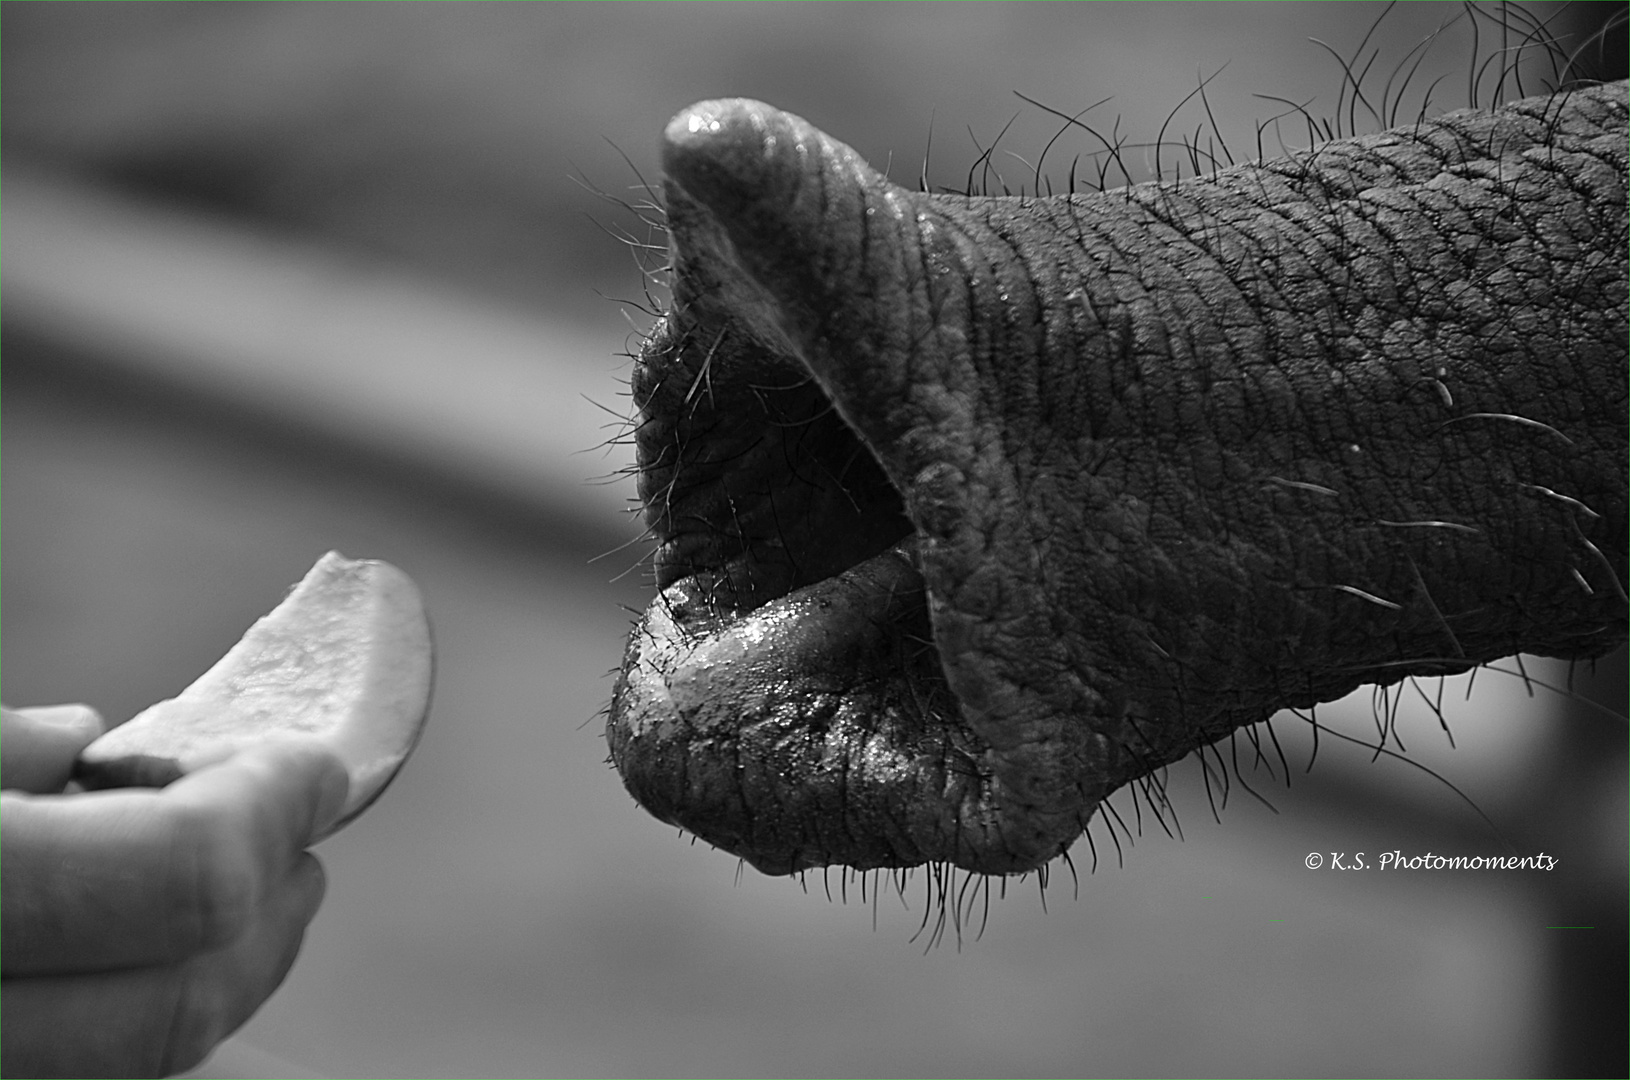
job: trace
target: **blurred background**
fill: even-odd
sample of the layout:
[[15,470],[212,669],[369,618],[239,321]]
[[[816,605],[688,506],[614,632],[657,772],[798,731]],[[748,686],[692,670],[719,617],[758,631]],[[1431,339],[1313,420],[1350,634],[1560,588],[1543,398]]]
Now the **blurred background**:
[[[1586,668],[1527,658],[1462,678],[1321,707],[1319,722],[1373,743],[1379,714],[1393,713],[1408,763],[1323,735],[1311,775],[1307,724],[1286,715],[1274,723],[1290,769],[1240,770],[1272,808],[1233,784],[1225,803],[1192,758],[1170,772],[1182,838],[1151,823],[1122,854],[1100,827],[1049,880],[1013,880],[971,924],[933,944],[935,881],[919,872],[901,895],[838,875],[768,879],[643,814],[607,766],[601,716],[631,617],[649,600],[622,432],[630,352],[649,323],[646,279],[623,237],[650,238],[639,214],[667,117],[698,98],[751,95],[802,114],[902,180],[960,188],[998,134],[981,182],[1025,189],[1058,119],[1014,94],[1087,118],[1126,137],[1135,174],[1171,111],[1205,78],[1216,127],[1191,99],[1166,133],[1255,158],[1258,124],[1294,103],[1367,131],[1379,126],[1360,103],[1349,113],[1336,54],[1369,62],[1369,98],[1440,27],[1396,115],[1412,120],[1430,84],[1433,111],[1495,96],[1500,20],[1539,19],[1573,47],[1624,4],[1481,8],[1476,21],[1458,4],[258,4],[3,3],[3,659],[8,705],[84,700],[119,720],[192,681],[326,549],[392,560],[420,581],[436,624],[440,661],[435,712],[419,752],[371,813],[321,848],[330,893],[289,979],[242,1036],[323,1076],[1626,1075],[1625,652]],[[1378,853],[1500,854],[1510,850],[1559,858],[1553,872],[1381,872]],[[1067,135],[1046,157],[1054,188],[1099,146]],[[1264,152],[1306,144],[1303,123],[1264,130]],[[1371,870],[1330,870],[1330,855],[1362,853]],[[1622,22],[1602,74],[1622,78]],[[1454,749],[1425,701],[1440,694]]]

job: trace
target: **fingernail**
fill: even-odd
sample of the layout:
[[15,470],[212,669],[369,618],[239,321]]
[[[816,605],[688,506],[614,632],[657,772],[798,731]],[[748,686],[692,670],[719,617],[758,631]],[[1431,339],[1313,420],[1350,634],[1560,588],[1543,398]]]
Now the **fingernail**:
[[104,725],[100,714],[88,705],[73,703],[49,706],[32,707],[16,710],[41,723],[93,737],[103,732]]
[[331,765],[323,778],[318,809],[314,819],[313,838],[319,839],[327,835],[336,823],[345,805],[349,792],[349,775],[337,760],[331,758]]

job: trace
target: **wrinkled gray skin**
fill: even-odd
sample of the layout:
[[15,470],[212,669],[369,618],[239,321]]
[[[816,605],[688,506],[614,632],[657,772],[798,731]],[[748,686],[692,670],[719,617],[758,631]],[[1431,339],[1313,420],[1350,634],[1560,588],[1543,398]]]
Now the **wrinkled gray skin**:
[[838,862],[865,869],[942,860],[991,874],[1028,871],[1066,850],[1110,791],[1279,710],[1333,700],[1364,684],[1459,671],[1518,651],[1573,659],[1600,656],[1626,639],[1626,84],[1620,83],[1436,119],[1201,178],[1053,198],[930,196],[892,186],[848,148],[795,117],[751,100],[702,102],[667,127],[663,156],[674,271],[672,309],[645,344],[634,373],[640,479],[661,591],[630,639],[607,726],[614,760],[632,794],[651,812],[774,874]]

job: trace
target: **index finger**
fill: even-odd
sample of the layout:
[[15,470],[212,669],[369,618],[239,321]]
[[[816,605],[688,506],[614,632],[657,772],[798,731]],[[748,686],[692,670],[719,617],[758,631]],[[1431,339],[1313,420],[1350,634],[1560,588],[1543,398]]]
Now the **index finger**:
[[343,765],[313,739],[288,739],[253,748],[159,789],[122,789],[52,797],[5,792],[0,818],[0,908],[5,911],[1,961],[7,976],[111,969],[173,961],[229,943],[242,934],[266,899],[286,884],[302,852],[340,810],[349,785]]

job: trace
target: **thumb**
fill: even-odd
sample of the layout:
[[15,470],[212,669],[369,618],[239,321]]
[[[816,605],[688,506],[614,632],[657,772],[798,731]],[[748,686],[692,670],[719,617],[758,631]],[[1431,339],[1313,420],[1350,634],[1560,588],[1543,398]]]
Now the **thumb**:
[[67,784],[74,760],[82,749],[104,732],[104,723],[97,711],[81,703],[18,709],[0,708],[0,787],[42,794],[60,792]]

